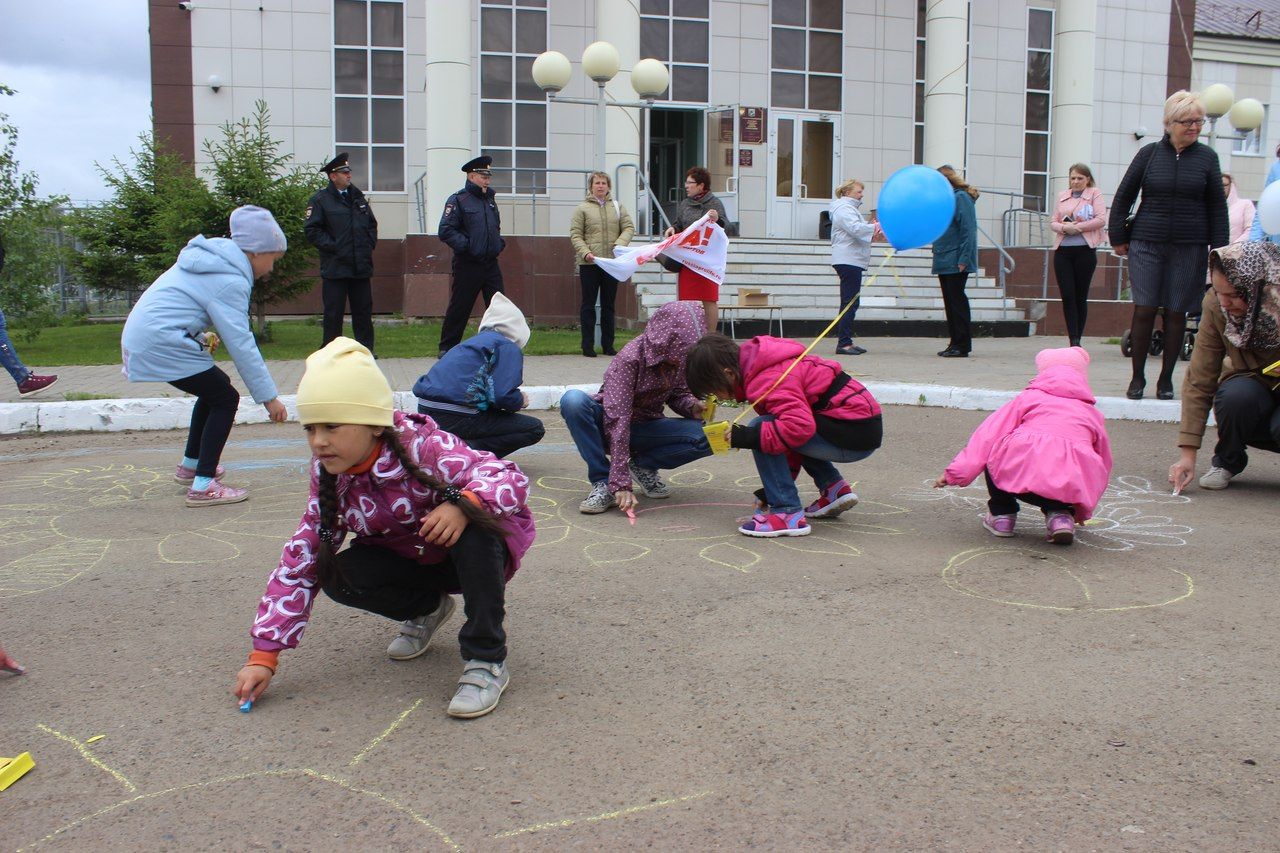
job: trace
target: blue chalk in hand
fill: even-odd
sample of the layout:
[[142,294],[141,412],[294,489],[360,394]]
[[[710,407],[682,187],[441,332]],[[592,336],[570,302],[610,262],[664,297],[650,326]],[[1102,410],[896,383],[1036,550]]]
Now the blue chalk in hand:
[[253,699],[245,699],[239,706],[239,710],[243,713],[247,713],[251,711],[253,703]]

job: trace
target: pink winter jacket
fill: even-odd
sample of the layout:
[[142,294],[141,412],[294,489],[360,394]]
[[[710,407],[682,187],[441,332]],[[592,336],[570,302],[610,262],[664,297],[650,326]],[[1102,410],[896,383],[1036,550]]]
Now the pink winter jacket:
[[[752,401],[759,415],[773,414],[776,420],[763,423],[761,430],[761,450],[775,456],[803,445],[816,434],[816,426],[812,405],[830,386],[843,369],[842,364],[813,355],[806,356],[775,389],[769,391],[775,380],[806,348],[794,340],[758,335],[740,346],[739,362],[746,400]],[[836,420],[859,420],[881,415],[881,407],[868,390],[856,380],[852,380],[837,393],[830,406],[821,413]]]
[[1253,201],[1240,197],[1233,181],[1227,196],[1230,242],[1235,243],[1247,240],[1252,226],[1256,211],[1256,207]]
[[966,486],[988,469],[997,487],[1014,494],[1030,493],[1071,504],[1078,523],[1088,520],[1106,488],[1112,468],[1112,458],[1103,415],[1094,407],[1095,399],[1084,375],[1069,366],[1059,365],[1044,369],[1019,395],[986,418],[963,449],[944,471],[947,484]]
[[[414,463],[445,482],[473,492],[489,512],[506,519],[508,556],[505,578],[510,579],[535,538],[534,522],[527,506],[528,479],[513,462],[499,459],[487,452],[472,450],[460,439],[438,427],[432,419],[424,415],[395,412],[393,425]],[[382,547],[404,557],[416,559],[427,572],[445,559],[446,550],[426,543],[418,534],[422,517],[442,502],[441,497],[409,475],[389,447],[384,444],[372,468],[364,474],[337,476],[340,527],[335,533],[335,552],[349,531],[360,544]],[[308,506],[295,533],[284,547],[279,566],[271,575],[251,632],[254,650],[271,651],[296,647],[307,623],[316,590],[315,555],[320,547],[318,490],[319,462],[313,459]]]
[[[1106,203],[1101,191],[1095,187],[1087,187],[1079,198],[1074,198],[1070,190],[1063,192],[1058,198],[1050,228],[1055,232],[1054,249],[1058,248],[1064,235],[1062,229],[1066,216],[1072,216],[1073,222],[1081,228],[1081,235],[1090,247],[1096,248],[1103,238],[1108,218]],[[1092,208],[1092,216],[1082,221],[1080,219],[1082,212]]]

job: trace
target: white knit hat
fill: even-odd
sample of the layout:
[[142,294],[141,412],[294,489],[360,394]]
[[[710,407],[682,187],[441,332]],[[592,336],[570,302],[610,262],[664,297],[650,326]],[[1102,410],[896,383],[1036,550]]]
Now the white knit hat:
[[243,251],[257,254],[264,253],[285,252],[287,248],[287,238],[269,210],[253,205],[244,205],[233,210],[230,216],[231,239]]
[[525,317],[515,304],[503,294],[495,293],[479,324],[479,330],[493,329],[523,349],[528,342],[531,332]]

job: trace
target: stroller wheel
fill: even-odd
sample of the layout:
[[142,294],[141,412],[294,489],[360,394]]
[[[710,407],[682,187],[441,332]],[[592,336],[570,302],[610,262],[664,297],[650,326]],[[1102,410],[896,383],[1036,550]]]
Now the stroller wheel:
[[1149,350],[1150,355],[1155,356],[1160,355],[1164,349],[1163,330],[1155,330],[1152,334]]
[[1182,349],[1180,355],[1181,361],[1189,361],[1193,352],[1195,336],[1193,332],[1189,331],[1185,333]]
[[1132,351],[1131,330],[1126,329],[1122,336],[1120,346],[1123,357],[1131,357]]

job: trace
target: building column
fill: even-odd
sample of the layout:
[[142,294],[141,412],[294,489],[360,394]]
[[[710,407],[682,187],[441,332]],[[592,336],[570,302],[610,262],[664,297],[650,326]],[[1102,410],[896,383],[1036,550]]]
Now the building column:
[[965,133],[967,102],[966,84],[967,80],[968,0],[933,0],[928,5],[926,21],[924,125],[924,164],[934,168],[948,163],[963,172],[965,163]]
[[1092,157],[1095,54],[1096,0],[1072,0],[1058,5],[1055,14],[1055,26],[1050,151],[1050,166],[1047,209],[1052,210],[1053,199],[1068,186],[1068,170],[1073,163],[1090,161]]
[[[596,40],[609,41],[617,48],[620,56],[620,71],[606,86],[606,98],[610,101],[637,101],[637,96],[630,83],[630,71],[639,60],[640,22],[638,6],[633,0],[596,0]],[[619,163],[643,163],[639,140],[640,110],[606,107],[606,132],[605,154],[607,170],[612,180]],[[613,191],[613,198],[626,206],[633,219],[637,222],[635,169],[624,169]],[[594,93],[595,85],[591,84],[590,88]]]
[[465,177],[459,168],[479,152],[473,152],[473,127],[472,4],[449,0],[427,0],[426,7],[426,174],[424,196],[426,233],[436,234],[446,198],[464,184]]

